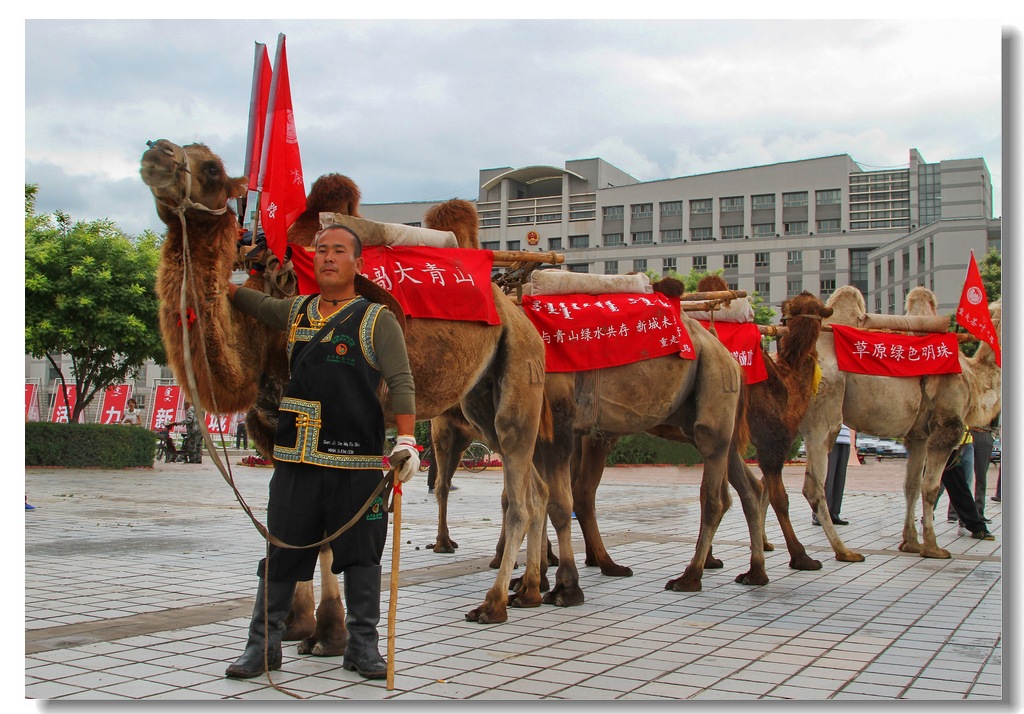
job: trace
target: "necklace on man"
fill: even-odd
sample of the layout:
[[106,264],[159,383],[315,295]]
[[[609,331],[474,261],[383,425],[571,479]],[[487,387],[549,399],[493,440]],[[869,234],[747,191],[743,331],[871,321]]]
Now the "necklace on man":
[[333,305],[337,305],[341,303],[346,303],[351,301],[355,299],[358,295],[343,299],[333,300],[324,298],[321,294],[320,299],[321,301],[330,303]]

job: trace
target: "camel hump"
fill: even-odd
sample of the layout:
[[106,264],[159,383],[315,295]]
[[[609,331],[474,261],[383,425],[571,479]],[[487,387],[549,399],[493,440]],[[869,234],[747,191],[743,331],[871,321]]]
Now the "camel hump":
[[652,287],[653,291],[675,298],[681,297],[685,292],[685,284],[676,278],[669,277],[665,277],[652,283]]
[[905,315],[937,315],[937,300],[934,293],[929,289],[923,286],[915,286],[907,295],[905,302]]
[[459,245],[453,232],[436,230],[403,224],[383,223],[339,213],[329,212],[320,212],[319,219],[321,228],[333,225],[341,225],[352,230],[357,234],[364,245],[417,246],[442,247],[453,248]]
[[727,283],[723,277],[719,275],[709,274],[702,278],[698,283],[697,290],[701,292],[725,291],[730,289]]
[[478,212],[474,204],[463,199],[451,199],[430,208],[424,215],[424,224],[427,228],[453,232],[458,242],[458,247],[480,249]]

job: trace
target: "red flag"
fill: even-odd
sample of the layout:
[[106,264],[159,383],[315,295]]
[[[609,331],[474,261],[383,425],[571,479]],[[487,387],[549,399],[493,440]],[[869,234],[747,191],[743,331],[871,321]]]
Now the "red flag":
[[260,201],[260,215],[269,248],[279,259],[283,259],[287,241],[287,229],[306,208],[306,199],[299,148],[296,133],[288,75],[284,35],[280,33],[267,115],[258,189],[262,194]]
[[994,351],[996,364],[1001,366],[1001,352],[998,338],[989,311],[987,294],[972,250],[971,257],[964,285],[956,315],[956,321],[975,337],[988,343]]
[[266,45],[262,43],[256,43],[256,52],[250,106],[249,126],[246,147],[245,165],[249,181],[248,190],[257,190],[262,155],[264,132],[272,79],[272,70]]

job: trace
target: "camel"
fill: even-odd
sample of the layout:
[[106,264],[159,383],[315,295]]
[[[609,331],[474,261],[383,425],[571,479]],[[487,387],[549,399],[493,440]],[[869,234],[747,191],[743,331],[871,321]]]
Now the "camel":
[[[830,520],[823,488],[827,467],[827,455],[843,422],[855,431],[887,438],[902,438],[908,452],[905,481],[906,512],[900,550],[931,558],[950,558],[949,552],[937,545],[932,514],[941,484],[941,475],[948,456],[962,438],[964,426],[987,425],[1001,409],[1001,373],[990,345],[982,343],[973,357],[959,356],[962,373],[920,377],[886,377],[843,372],[838,369],[833,335],[823,331],[816,346],[823,379],[799,427],[807,445],[807,461],[803,491],[831,544],[837,561],[860,562],[865,556],[849,549],[841,540]],[[855,325],[866,309],[862,293],[850,285],[838,288],[825,304],[835,311],[825,324]],[[913,288],[906,298],[906,314],[935,314],[935,301],[932,292],[921,286]],[[997,335],[1001,335],[1001,303],[997,301],[988,306]],[[922,541],[918,541],[915,512],[919,495],[923,499]]]
[[[251,423],[272,424],[274,400],[287,376],[283,338],[230,307],[225,288],[237,251],[239,224],[228,200],[245,194],[246,178],[229,178],[221,159],[202,143],[180,147],[164,139],[152,142],[142,157],[140,172],[155,198],[158,215],[168,228],[158,271],[157,289],[161,300],[160,326],[170,365],[190,396],[205,409],[218,412],[249,410]],[[429,420],[456,406],[501,455],[509,504],[504,523],[510,535],[502,565],[481,606],[467,613],[467,618],[484,624],[507,620],[508,586],[516,556],[525,536],[529,547],[526,574],[516,606],[540,605],[538,555],[543,541],[545,486],[532,462],[535,441],[551,431],[543,384],[543,342],[524,314],[492,286],[501,325],[410,318],[406,327],[407,346],[417,391],[417,417]],[[190,326],[184,333],[177,323],[180,302],[187,304]],[[344,641],[314,648],[313,654],[341,654]],[[320,210],[338,211],[338,205],[321,207],[308,200],[305,223]],[[293,232],[289,239],[295,245],[310,245],[313,234]],[[260,278],[249,278],[247,284],[260,287]],[[266,437],[256,443],[267,454]],[[188,373],[195,373],[195,385],[187,382]],[[186,370],[186,340],[191,359]],[[183,298],[182,277],[187,284]]]

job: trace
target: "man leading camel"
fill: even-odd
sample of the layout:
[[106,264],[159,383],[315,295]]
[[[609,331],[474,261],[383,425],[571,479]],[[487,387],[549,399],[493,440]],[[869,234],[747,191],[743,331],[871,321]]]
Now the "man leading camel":
[[[329,226],[315,236],[314,272],[321,294],[276,300],[258,291],[229,285],[229,296],[235,308],[272,327],[288,331],[289,381],[282,399],[274,446],[275,471],[270,484],[267,523],[270,533],[286,543],[300,546],[315,543],[353,518],[380,484],[385,425],[377,390],[382,377],[387,384],[399,434],[392,456],[402,451],[410,456],[395,474],[404,483],[417,471],[419,461],[414,441],[415,391],[401,328],[393,313],[357,294],[354,281],[362,267],[361,242],[356,234],[343,226]],[[380,613],[381,559],[387,534],[387,514],[380,496],[352,526],[332,541],[333,573],[344,572],[348,637],[343,666],[368,678],[384,678],[388,669],[377,648]],[[226,671],[227,677],[250,678],[264,673],[264,646],[268,647],[267,666],[271,671],[282,667],[281,642],[296,583],[313,579],[318,548],[289,549],[268,545],[268,556],[258,565],[259,586],[245,651]]]

